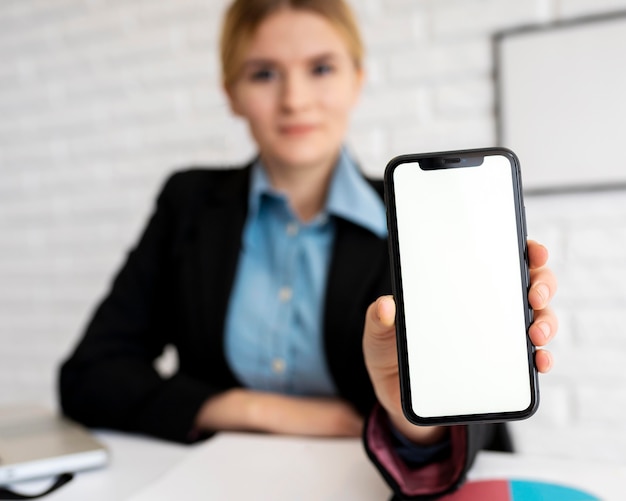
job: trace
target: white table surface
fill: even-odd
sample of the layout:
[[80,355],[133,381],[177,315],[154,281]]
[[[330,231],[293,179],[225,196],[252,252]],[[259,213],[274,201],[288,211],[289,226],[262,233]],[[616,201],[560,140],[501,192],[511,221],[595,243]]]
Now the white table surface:
[[[96,437],[110,450],[110,461],[106,467],[95,470],[78,472],[70,482],[42,499],[53,501],[109,501],[126,500],[133,494],[154,482],[177,464],[189,456],[195,446],[188,446],[136,435],[108,432],[95,432]],[[13,490],[25,493],[36,493],[44,491],[52,482],[47,479],[13,484]]]
[[[175,444],[144,437],[111,432],[97,432],[98,438],[108,446],[111,452],[111,463],[103,469],[78,473],[71,482],[43,499],[54,501],[107,501],[128,500],[135,501],[206,500],[217,499],[221,501],[249,499],[262,500],[360,500],[385,501],[389,499],[390,490],[365,455],[360,441],[355,439],[308,439],[251,434],[223,433],[203,443],[189,446]],[[587,490],[607,501],[625,500],[626,465],[588,463],[481,451],[470,475],[470,479],[524,479],[559,483]],[[42,480],[13,485],[23,492],[39,492],[51,483]]]

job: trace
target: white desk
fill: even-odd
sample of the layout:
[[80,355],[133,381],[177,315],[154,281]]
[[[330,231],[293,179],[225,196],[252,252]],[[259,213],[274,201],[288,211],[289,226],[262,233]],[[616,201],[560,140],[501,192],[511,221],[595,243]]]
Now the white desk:
[[[107,446],[111,454],[110,463],[105,468],[77,473],[72,481],[42,499],[53,501],[119,501],[128,499],[131,495],[154,482],[177,464],[189,456],[195,447],[171,443],[145,437],[112,432],[96,432],[97,438]],[[44,491],[52,482],[47,480],[18,483],[12,486],[17,492],[36,493]]]
[[[223,433],[206,442],[192,446],[178,445],[147,438],[108,432],[96,434],[111,449],[111,463],[107,468],[77,474],[71,482],[45,498],[51,501],[130,501],[211,500],[216,499],[221,501],[250,499],[261,500],[340,500],[387,501],[391,492],[365,456],[360,441],[349,439],[303,439],[263,435]],[[591,491],[604,500],[620,501],[625,498],[626,466],[563,461],[517,455],[483,452],[479,456],[470,475],[471,479],[506,478],[539,480],[567,484]],[[23,491],[42,491],[46,482],[31,482],[20,486]]]

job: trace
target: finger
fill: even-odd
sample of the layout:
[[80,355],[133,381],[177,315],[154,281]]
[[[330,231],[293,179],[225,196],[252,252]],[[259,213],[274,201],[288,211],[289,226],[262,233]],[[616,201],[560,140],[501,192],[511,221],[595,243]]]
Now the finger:
[[546,309],[536,311],[533,323],[529,329],[529,335],[532,342],[535,346],[544,346],[552,340],[558,329],[558,321],[557,317],[551,308],[544,308]]
[[534,269],[539,268],[543,266],[547,263],[548,257],[548,251],[546,247],[533,240],[528,239],[527,243],[528,249],[528,255],[530,270]]
[[541,373],[546,373],[550,371],[553,365],[553,359],[552,355],[549,351],[541,349],[536,351],[535,356],[535,363],[537,370]]
[[539,310],[543,309],[548,305],[555,293],[557,288],[557,282],[554,274],[549,268],[541,268],[530,271],[530,281],[531,285],[528,294],[529,303],[534,310]]
[[375,302],[371,304],[367,311],[365,327],[365,335],[373,338],[387,338],[391,332],[395,334],[395,302],[392,296],[383,296],[378,298]]

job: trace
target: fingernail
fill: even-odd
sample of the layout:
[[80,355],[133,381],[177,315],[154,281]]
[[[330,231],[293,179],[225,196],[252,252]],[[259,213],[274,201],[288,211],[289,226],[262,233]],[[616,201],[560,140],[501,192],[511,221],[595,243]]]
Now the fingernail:
[[543,303],[544,303],[548,300],[550,291],[548,287],[544,284],[541,284],[537,285],[535,290],[539,295]]
[[550,327],[546,322],[542,322],[538,324],[538,326],[544,336],[544,338],[547,340],[549,338],[550,334]]

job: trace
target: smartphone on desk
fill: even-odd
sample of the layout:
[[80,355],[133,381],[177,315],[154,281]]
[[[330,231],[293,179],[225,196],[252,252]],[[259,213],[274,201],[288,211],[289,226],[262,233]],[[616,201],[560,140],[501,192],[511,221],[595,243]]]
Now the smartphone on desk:
[[534,363],[534,348],[527,334],[533,315],[527,297],[530,279],[528,266],[525,217],[518,159],[512,151],[502,148],[481,149],[397,156],[390,161],[384,174],[393,290],[397,308],[396,323],[402,404],[406,418],[418,425],[438,425],[501,421],[527,418],[536,411],[539,400],[537,373]]

